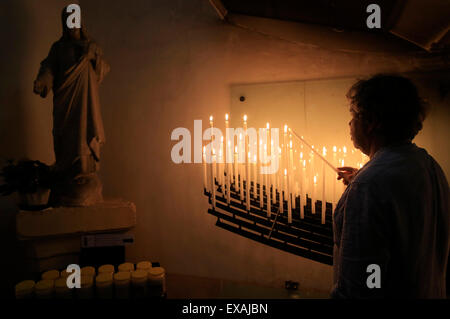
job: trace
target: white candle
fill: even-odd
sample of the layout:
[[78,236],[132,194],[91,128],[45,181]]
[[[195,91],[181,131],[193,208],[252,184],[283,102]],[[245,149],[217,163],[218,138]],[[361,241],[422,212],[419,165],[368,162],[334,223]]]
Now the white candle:
[[261,165],[262,159],[261,155],[262,143],[262,138],[263,137],[259,136],[259,146],[258,150],[259,150],[258,154],[259,158],[258,165],[258,171],[259,189],[260,205],[260,209],[264,208],[263,207],[264,202],[263,197],[263,176],[261,173]]
[[237,146],[235,146],[234,159],[233,163],[234,169],[234,186],[236,192],[239,188],[238,181],[238,150]]
[[221,136],[220,149],[219,147],[218,158],[217,172],[218,180],[219,184],[222,186],[224,185],[223,180],[223,167],[222,162],[223,164],[223,136]]
[[226,185],[225,187],[226,193],[227,202],[229,205],[230,201],[230,172],[228,160],[230,156],[230,144],[229,137],[226,133],[229,126],[228,122],[228,118],[229,118],[228,114],[225,114],[225,133],[227,138],[225,146],[225,153],[224,170]]
[[[214,166],[214,157],[215,151],[213,147],[214,135],[212,135],[211,140],[211,150],[210,148],[211,154],[211,164],[210,168],[211,180],[211,187],[212,203],[212,207],[214,210],[216,201],[215,196],[215,180],[214,171],[215,173]],[[210,122],[211,132],[213,132],[213,117],[211,114],[210,118]]]
[[212,165],[211,163],[212,171],[212,175],[211,173],[212,181],[212,205],[213,209],[215,209],[216,203],[216,193],[215,186],[214,167],[216,160],[215,150],[213,148],[212,151]]
[[[243,201],[244,197],[243,191],[244,191],[243,185],[244,173],[243,166],[244,164],[243,163],[239,163],[238,165],[239,177],[239,182],[240,196],[240,200]],[[245,153],[242,136],[242,133],[240,133],[239,144],[239,149],[240,153],[238,154],[244,154],[244,160],[245,158]]]
[[206,148],[207,147],[203,146],[203,169],[204,185],[204,189],[207,190],[207,173],[206,156]]
[[[337,178],[334,178],[333,181],[333,211],[335,207],[337,202],[336,193],[336,183],[338,182]],[[335,146],[333,146],[333,165],[338,166],[337,159],[337,153],[336,155],[337,147]]]
[[247,211],[250,211],[250,161],[249,144],[247,126],[247,115],[244,115],[243,119],[244,121],[244,133],[245,131],[244,143],[246,159],[245,166],[246,186],[246,207]]
[[295,204],[294,202],[295,198],[293,192],[294,194],[293,181],[294,181],[293,178],[294,173],[293,168],[294,164],[293,157],[293,150],[292,137],[290,134],[289,149],[289,177],[288,177],[290,185],[289,184],[289,188],[292,194],[289,195],[289,198],[292,208],[295,209]]
[[306,203],[306,192],[305,188],[306,182],[305,184],[306,172],[306,160],[303,160],[303,164],[302,171],[303,178],[301,180],[302,193],[301,194],[301,205],[300,209],[301,213],[300,212],[302,220],[304,217],[304,211]]
[[[231,163],[226,163],[227,170],[226,175],[226,180],[227,186],[226,184],[227,198],[227,203],[230,204],[231,184],[231,171],[232,171],[231,167]],[[229,156],[230,152],[230,141],[228,141],[227,152],[227,159],[232,156]]]
[[[326,204],[326,196],[325,198],[326,192],[325,193],[326,185],[326,178],[325,163],[326,162],[322,161],[322,217],[322,224],[325,224],[325,220]],[[326,156],[326,149],[327,148],[323,147],[323,153],[324,159]]]
[[312,197],[311,201],[312,207],[312,213],[315,214],[316,212],[315,205],[317,190],[317,177],[315,174],[313,177],[313,182]]
[[253,196],[255,200],[257,197],[257,187],[256,189],[257,181],[257,155],[254,155],[253,170]]
[[286,193],[287,177],[287,169],[284,169],[283,185],[281,193],[282,194],[281,205],[281,209],[280,213],[283,214],[284,208],[284,199],[285,199],[287,195]]

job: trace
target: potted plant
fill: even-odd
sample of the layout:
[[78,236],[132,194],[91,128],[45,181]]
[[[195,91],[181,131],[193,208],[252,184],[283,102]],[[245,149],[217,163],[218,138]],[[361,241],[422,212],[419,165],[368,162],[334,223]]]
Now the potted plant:
[[19,205],[21,209],[38,209],[44,207],[48,204],[48,200],[50,192],[51,182],[51,170],[49,166],[39,161],[25,160],[15,161],[9,160],[6,166],[4,166],[0,175],[2,177],[4,185],[0,185],[0,193],[5,196],[18,191],[19,197]]

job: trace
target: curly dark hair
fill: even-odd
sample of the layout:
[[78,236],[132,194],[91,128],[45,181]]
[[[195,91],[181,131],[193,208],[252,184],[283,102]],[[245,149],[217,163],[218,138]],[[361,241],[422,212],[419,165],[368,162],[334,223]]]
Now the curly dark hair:
[[362,119],[371,122],[379,123],[374,133],[388,143],[408,140],[412,140],[422,128],[422,124],[425,119],[428,112],[428,104],[419,96],[417,88],[408,78],[399,75],[391,74],[378,74],[366,80],[359,80],[351,87],[346,95],[353,107]]

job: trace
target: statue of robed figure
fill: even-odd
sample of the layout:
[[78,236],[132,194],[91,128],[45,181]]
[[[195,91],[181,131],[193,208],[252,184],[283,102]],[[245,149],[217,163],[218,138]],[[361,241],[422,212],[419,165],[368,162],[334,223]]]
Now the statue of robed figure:
[[34,92],[44,98],[53,89],[53,138],[56,163],[52,166],[55,178],[55,183],[51,190],[50,205],[55,206],[88,206],[102,201],[102,185],[96,173],[99,169],[100,153],[101,146],[105,141],[105,137],[101,114],[99,95],[99,86],[105,76],[109,71],[109,67],[103,58],[101,49],[88,35],[82,24],[80,28],[68,28],[66,21],[69,15],[64,8],[62,15],[62,23],[63,33],[61,38],[52,45],[49,54],[41,63],[38,75],[34,83]]

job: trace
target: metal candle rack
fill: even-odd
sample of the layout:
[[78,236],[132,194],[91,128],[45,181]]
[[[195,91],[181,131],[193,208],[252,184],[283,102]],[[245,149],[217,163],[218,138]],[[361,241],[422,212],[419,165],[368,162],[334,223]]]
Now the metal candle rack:
[[[250,182],[250,209],[247,211],[246,200],[246,192],[243,201],[239,192],[234,186],[240,182],[241,177],[237,177],[230,184],[230,200],[228,204],[223,185],[215,181],[215,204],[207,212],[217,217],[216,226],[272,247],[309,259],[326,264],[332,265],[333,244],[332,229],[332,203],[326,203],[326,220],[324,225],[321,221],[321,213],[313,213],[321,211],[323,201],[317,200],[314,204],[316,209],[312,210],[312,199],[307,197],[304,213],[304,218],[300,218],[300,196],[295,197],[296,206],[292,210],[292,222],[289,224],[287,215],[288,205],[287,201],[283,199],[283,213],[280,213],[280,192],[274,188],[267,189],[263,184],[263,199],[273,195],[272,191],[276,192],[276,202],[271,203],[270,214],[267,210],[267,200],[260,209],[260,183]],[[204,188],[204,195],[208,196],[209,203],[212,204],[212,194]],[[247,189],[247,181],[243,180],[245,193]]]

